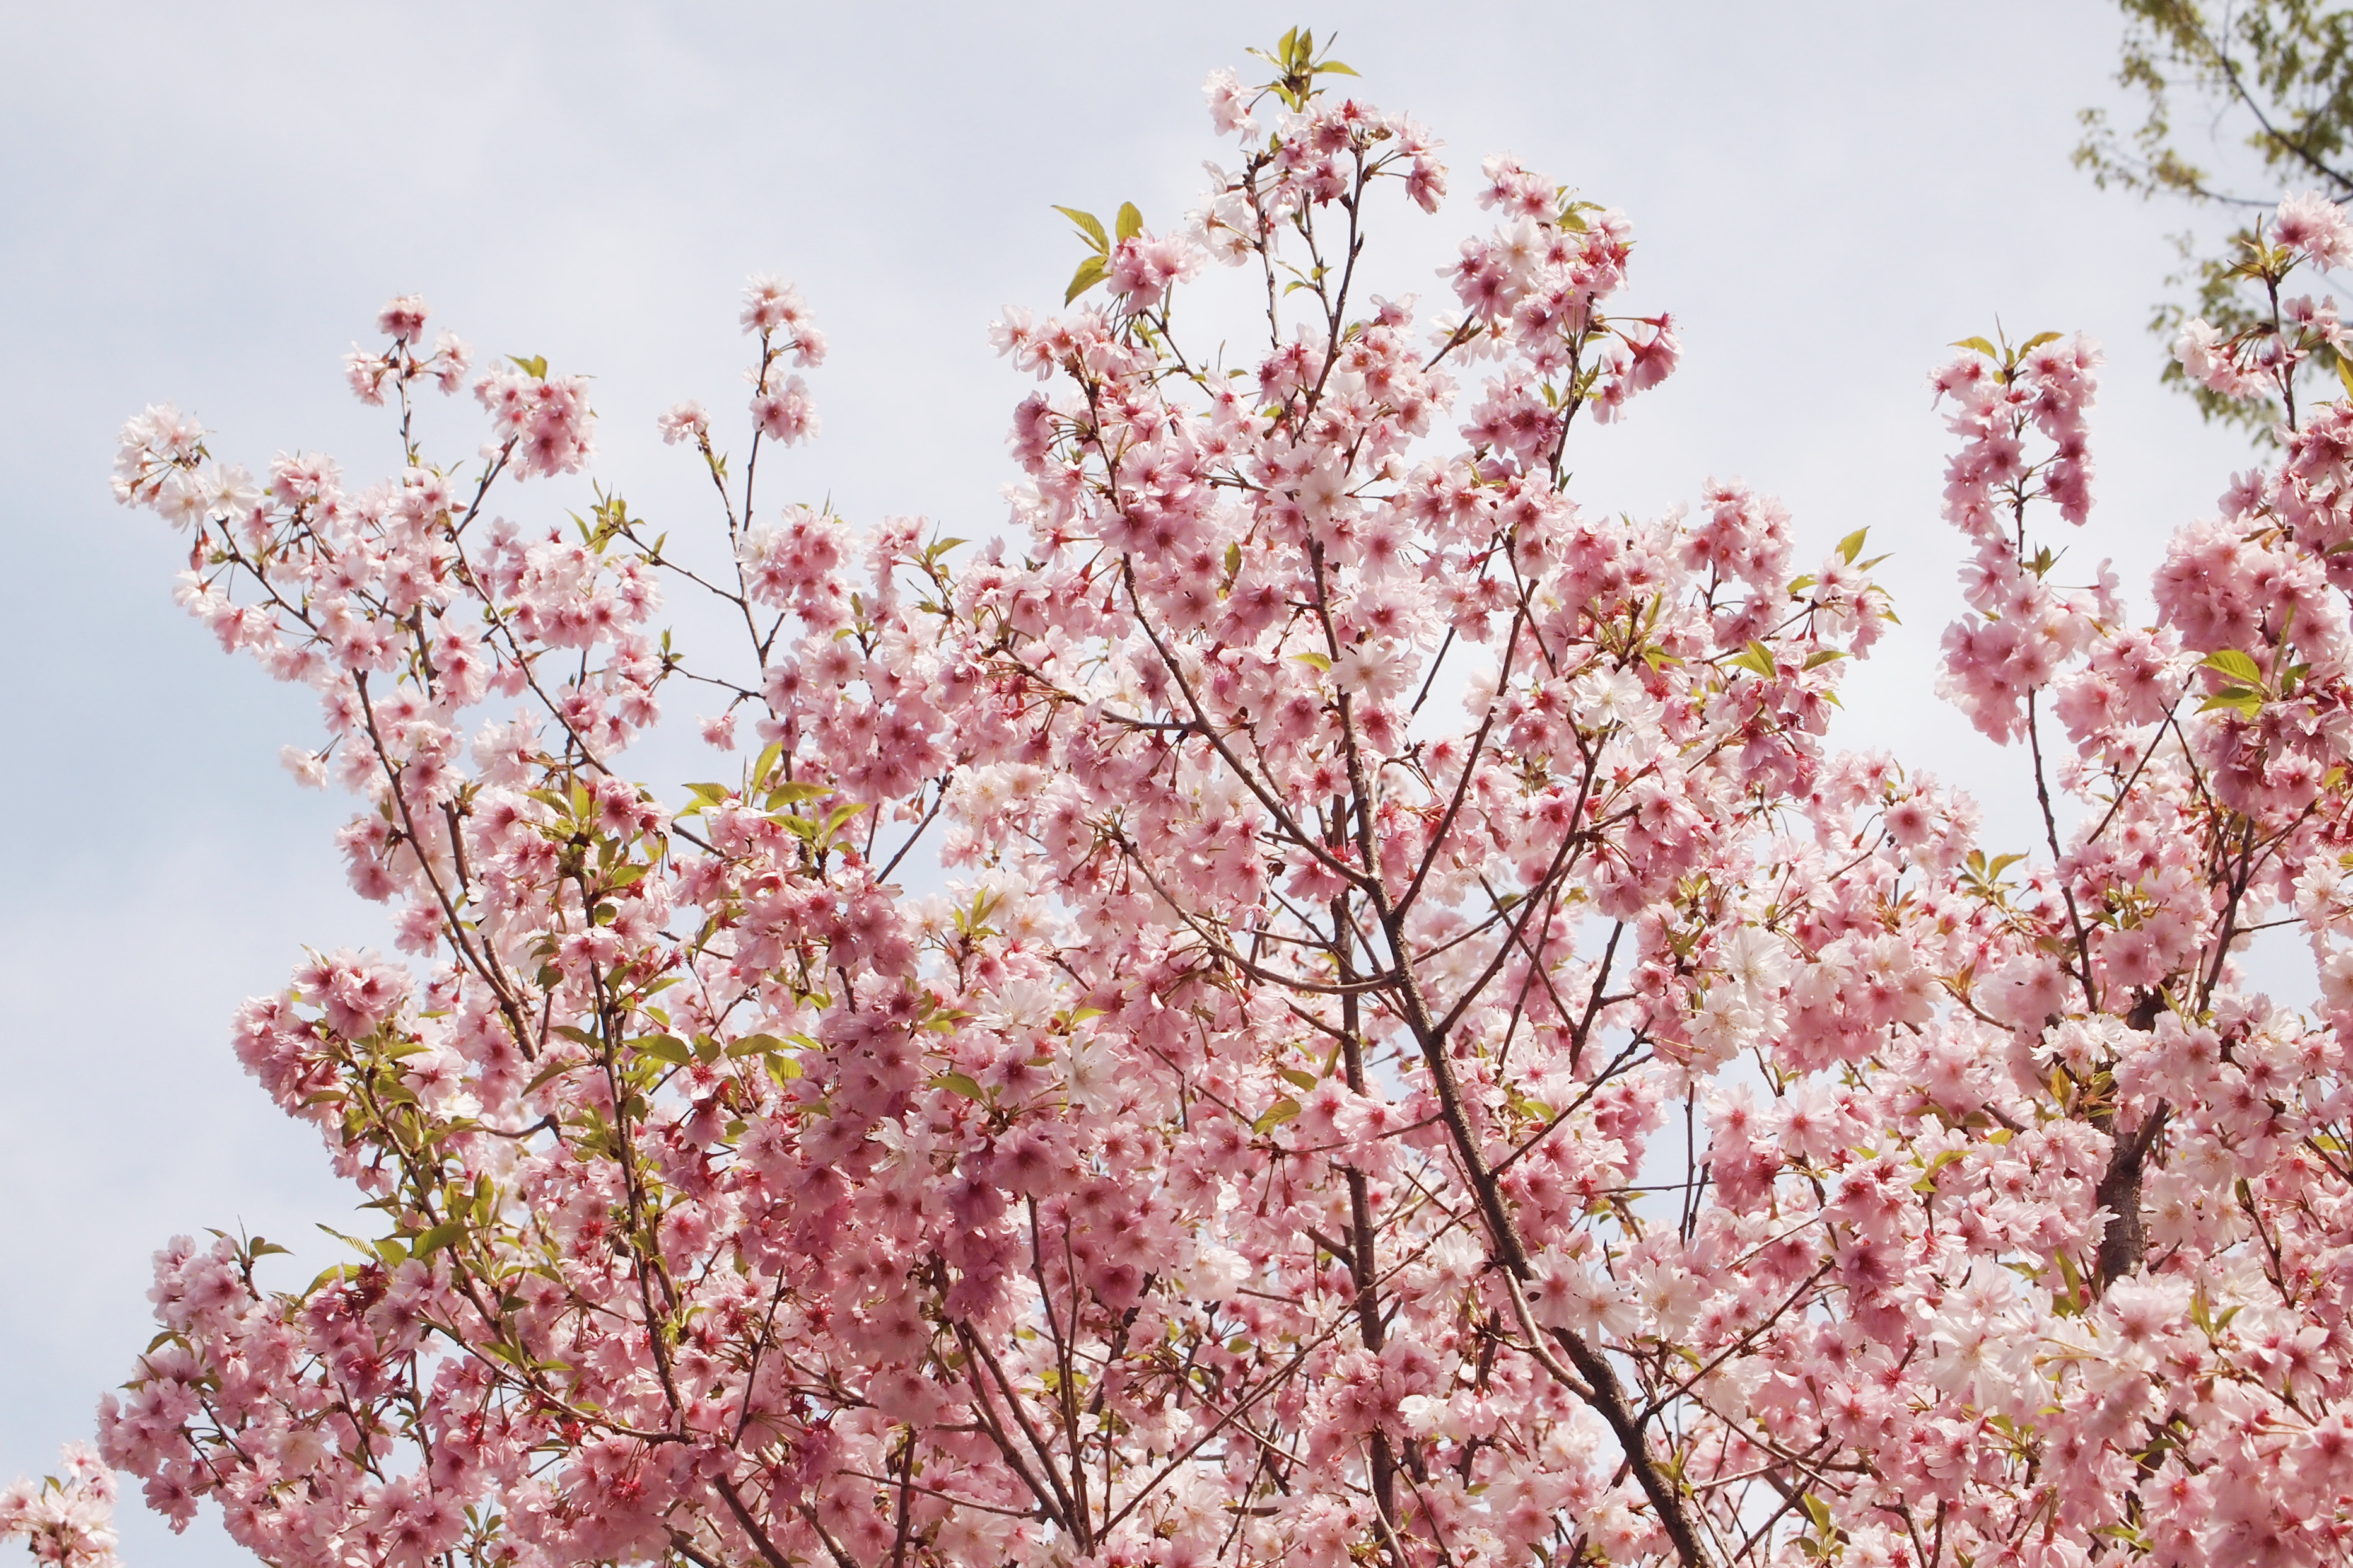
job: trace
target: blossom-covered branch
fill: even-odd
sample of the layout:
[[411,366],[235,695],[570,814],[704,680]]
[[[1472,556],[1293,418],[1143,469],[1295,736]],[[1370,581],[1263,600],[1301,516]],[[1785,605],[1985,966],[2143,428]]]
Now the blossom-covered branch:
[[[2349,1024],[2345,540],[2353,539],[2353,408],[2308,409],[2284,460],[2176,538],[2142,626],[2107,572],[2071,586],[2036,528],[2090,518],[2095,350],[2078,340],[1972,341],[1935,379],[1957,437],[1945,510],[1974,545],[1944,684],[1973,723],[2017,750],[2041,844],[1981,846],[1973,805],[1892,758],[1825,744],[1841,677],[1893,624],[1861,534],[1802,561],[1786,509],[1736,481],[1647,521],[1573,496],[1571,444],[1630,416],[1682,353],[1670,313],[1627,308],[1631,224],[1506,156],[1485,160],[1440,310],[1362,292],[1383,234],[1440,208],[1451,179],[1426,129],[1333,89],[1346,68],[1291,33],[1261,87],[1220,71],[1207,90],[1230,163],[1182,222],[1070,212],[1084,250],[1059,316],[1008,309],[994,341],[1040,387],[1014,411],[1011,531],[970,548],[908,518],[866,529],[777,497],[777,452],[812,436],[823,339],[787,285],[755,279],[741,315],[755,349],[740,447],[700,403],[660,421],[714,486],[708,526],[647,522],[607,489],[575,521],[541,499],[594,456],[587,383],[521,358],[482,375],[403,298],[353,384],[404,414],[396,470],[358,486],[325,458],[281,457],[258,482],[167,407],[131,422],[117,490],[191,535],[184,600],[228,648],[320,693],[327,739],[290,762],[360,796],[342,851],[411,961],[323,952],[237,1016],[236,1048],[288,1114],[311,1122],[377,1218],[312,1281],[264,1282],[269,1244],[176,1242],[157,1261],[159,1338],[101,1421],[105,1453],[181,1523],[207,1500],[270,1563],[1040,1564],[1905,1563],[2327,1562],[2353,1533],[2343,1285],[2353,1264],[2341,1026]],[[681,689],[701,698],[716,779],[666,803],[627,774],[628,749]],[[2253,991],[2236,956],[2249,933],[2291,922],[2315,944],[2322,991],[2301,1012]],[[414,440],[411,395],[470,385],[491,425],[479,456],[442,465]],[[733,644],[686,650],[652,628],[665,592],[709,596]],[[1247,320],[1194,321],[1191,280],[1219,264],[1252,275]]]

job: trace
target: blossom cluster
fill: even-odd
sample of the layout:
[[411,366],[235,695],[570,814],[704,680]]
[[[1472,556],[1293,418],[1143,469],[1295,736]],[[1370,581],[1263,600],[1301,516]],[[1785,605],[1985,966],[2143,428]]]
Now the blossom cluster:
[[[2016,353],[2000,353],[1979,338],[1932,379],[1939,397],[1954,404],[1947,425],[1962,442],[1947,467],[1944,515],[1975,547],[1963,581],[1963,596],[1972,613],[1948,627],[1941,689],[1978,728],[1999,742],[2017,738],[2024,722],[2023,702],[2069,659],[2084,651],[2100,622],[2119,618],[2113,584],[2105,578],[2089,594],[2061,591],[2047,581],[2054,559],[2047,551],[2029,557],[2024,524],[2029,504],[2048,501],[2063,521],[2081,527],[2090,515],[2092,469],[2086,420],[2095,389],[2099,352],[2086,342],[2046,332]],[[2031,442],[2048,442],[2048,454],[2030,462]]]
[[420,377],[430,377],[445,394],[461,386],[471,363],[471,349],[452,333],[439,332],[429,353],[418,353],[417,345],[431,311],[421,298],[404,295],[392,300],[380,311],[376,324],[379,334],[389,340],[385,350],[372,353],[354,349],[345,359],[346,376],[352,391],[364,405],[383,405],[388,388],[397,391]]
[[68,1443],[63,1450],[65,1474],[35,1483],[20,1480],[0,1489],[0,1541],[21,1542],[36,1561],[51,1568],[120,1568],[111,1513],[116,1493],[115,1477],[95,1450],[83,1443]]
[[2184,321],[2173,346],[2175,359],[2190,382],[2226,401],[2262,403],[2276,397],[2294,424],[2298,366],[2322,353],[2322,363],[2347,364],[2347,340],[2337,300],[2332,297],[2281,296],[2280,286],[2299,265],[2331,269],[2353,259],[2353,228],[2340,208],[2316,192],[2283,200],[2271,220],[2268,237],[2260,222],[2242,244],[2240,258],[2225,276],[2250,280],[2262,289],[2265,305],[2233,331],[2196,316]]
[[[2045,841],[2023,853],[1981,843],[1975,805],[1891,757],[1828,744],[1840,680],[1893,621],[1861,535],[1805,554],[1788,509],[1737,480],[1643,520],[1571,493],[1577,422],[1621,420],[1677,367],[1672,315],[1629,310],[1631,222],[1505,157],[1487,159],[1440,310],[1351,292],[1386,193],[1434,211],[1448,184],[1427,131],[1316,84],[1337,68],[1293,35],[1267,89],[1211,78],[1210,117],[1240,150],[1181,226],[1101,232],[1060,316],[1008,309],[993,341],[1038,386],[1013,411],[1010,531],[969,548],[910,518],[862,529],[754,482],[817,426],[806,382],[827,345],[796,291],[755,278],[740,320],[757,347],[743,463],[699,402],[660,418],[717,496],[708,545],[675,545],[610,492],[565,526],[507,520],[594,455],[585,384],[522,359],[473,383],[491,426],[480,457],[443,468],[411,445],[380,483],[297,454],[256,482],[170,407],[126,427],[116,492],[193,535],[183,600],[227,647],[319,694],[327,740],[289,762],[360,797],[339,848],[409,958],[320,952],[234,1020],[239,1058],[364,1194],[375,1229],[309,1284],[266,1285],[267,1243],[176,1241],[156,1259],[157,1340],[100,1417],[103,1449],[177,1523],[210,1502],[242,1544],[287,1568],[602,1562],[1452,1568],[1488,1563],[2325,1563],[2353,1551],[2353,1103],[2339,1031],[2353,1026],[2353,688],[2347,681],[2353,405],[2329,405],[2170,546],[2148,626],[2131,626],[2113,575],[2070,586],[2031,522],[2087,523],[2096,351],[2078,339],[1971,343],[1934,378],[1957,437],[1945,513],[1973,547],[1944,684],[1987,734],[2023,745]],[[720,778],[665,803],[619,766],[686,678]],[[1229,367],[1186,285],[1213,264],[1261,275],[1264,339]],[[2321,994],[2299,1008],[2245,983],[2244,939],[2275,926],[2312,943]],[[380,395],[453,384],[408,298],[386,309]],[[689,655],[652,628],[665,590],[713,596],[742,643]],[[2330,214],[2299,209],[2281,243],[2327,251]]]

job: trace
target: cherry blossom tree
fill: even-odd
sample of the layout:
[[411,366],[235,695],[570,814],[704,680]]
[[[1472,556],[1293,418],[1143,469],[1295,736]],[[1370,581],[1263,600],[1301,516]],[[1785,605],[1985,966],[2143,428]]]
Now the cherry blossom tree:
[[[1676,367],[1672,318],[1626,310],[1630,223],[1505,157],[1486,160],[1441,311],[1363,292],[1375,235],[1440,208],[1451,177],[1428,131],[1340,91],[1303,33],[1207,92],[1230,164],[1181,224],[1071,213],[1086,249],[1059,317],[1007,310],[996,342],[1040,387],[1014,411],[1012,531],[981,545],[779,500],[772,450],[810,438],[824,341],[792,288],[755,279],[741,312],[754,350],[747,422],[680,404],[660,428],[712,480],[707,527],[642,520],[612,490],[577,520],[539,499],[594,458],[587,384],[532,359],[480,371],[414,298],[393,301],[350,384],[399,417],[399,461],[376,481],[300,454],[253,478],[168,406],[127,426],[116,489],[189,536],[184,602],[226,647],[321,694],[326,735],[289,763],[359,797],[340,848],[408,958],[319,952],[235,1019],[239,1058],[364,1195],[375,1226],[315,1280],[275,1278],[267,1242],[177,1240],[156,1261],[157,1338],[100,1414],[101,1452],[179,1524],[206,1503],[272,1564],[1047,1565],[1623,1563],[2324,1563],[2353,1553],[2353,1182],[2342,1032],[2351,1027],[2353,405],[2278,406],[2284,456],[2173,539],[2143,625],[2108,572],[2073,585],[2041,530],[2086,522],[2096,351],[2080,340],[1968,341],[1934,380],[1956,437],[1944,511],[1975,547],[1944,665],[1947,695],[2016,758],[2043,841],[1984,846],[1970,803],[1894,759],[1825,743],[1841,675],[1894,621],[1859,535],[1800,561],[1784,508],[1736,482],[1648,521],[1579,503],[1568,456]],[[2336,321],[2317,308],[2185,350],[2209,384],[2281,393]],[[630,776],[627,748],[682,700],[699,710],[717,778],[665,799]],[[2347,258],[2342,215],[2305,202],[2271,229],[2272,279]],[[2311,945],[2318,994],[2280,1003],[2246,981],[2242,949],[2268,929]],[[436,387],[482,405],[480,457],[427,455],[409,414]],[[688,656],[656,628],[666,594],[707,596],[738,640]],[[1250,280],[1248,321],[1220,320],[1195,279],[1220,265]]]

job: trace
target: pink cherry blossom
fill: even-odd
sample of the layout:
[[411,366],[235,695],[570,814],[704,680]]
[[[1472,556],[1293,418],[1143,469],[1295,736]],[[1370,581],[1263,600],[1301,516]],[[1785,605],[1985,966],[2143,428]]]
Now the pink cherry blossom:
[[36,1484],[20,1480],[0,1490],[0,1540],[22,1541],[37,1562],[58,1568],[120,1568],[111,1513],[116,1493],[114,1475],[88,1445],[69,1442],[63,1448],[64,1474]]
[[2295,251],[2303,261],[2325,268],[2337,267],[2353,256],[2353,233],[2341,208],[2315,191],[2282,200],[2272,225],[2272,237],[2278,244]]
[[[349,1257],[302,1284],[257,1239],[173,1240],[154,1259],[155,1339],[100,1411],[101,1450],[175,1526],[212,1509],[240,1544],[285,1568],[651,1562],[1166,1568],[1218,1563],[1343,1564],[2340,1563],[2353,1553],[2353,1101],[2340,1028],[2353,1025],[2353,404],[2296,408],[2292,361],[2339,338],[2334,310],[2296,300],[2240,338],[2187,331],[2184,361],[2206,384],[2277,398],[2282,453],[2170,536],[2146,605],[2053,543],[2094,529],[2096,348],[2078,336],[1965,342],[1931,381],[1952,438],[1941,510],[1968,549],[1940,684],[1965,719],[2010,750],[2033,842],[1989,839],[1976,804],[1894,756],[1830,743],[1841,680],[1894,625],[1865,535],[1830,544],[1748,484],[1709,479],[1651,518],[1571,482],[1584,449],[1680,363],[1674,315],[1636,296],[1632,223],[1504,154],[1487,159],[1434,316],[1314,259],[1373,250],[1447,189],[1428,132],[1292,68],[1262,89],[1216,75],[1208,96],[1229,156],[1185,227],[1097,247],[1110,287],[1050,312],[1008,308],[991,341],[1032,386],[1011,413],[1008,531],[967,543],[915,517],[859,522],[759,490],[767,445],[811,439],[822,334],[789,284],[752,280],[749,418],[677,404],[658,428],[714,487],[692,554],[598,481],[579,518],[522,481],[592,468],[590,382],[518,359],[479,377],[480,455],[428,456],[403,421],[385,468],[287,454],[259,484],[169,405],[125,426],[114,492],[190,536],[180,601],[223,647],[316,693],[322,722],[288,765],[356,797],[336,848],[405,953],[317,952],[231,1020],[237,1056],[366,1203]],[[111,1568],[100,1466],[5,1494],[5,1527],[53,1560]],[[675,680],[692,681],[707,781],[658,795],[628,768]],[[408,299],[350,374],[388,413],[462,349],[415,357],[425,310]],[[1257,269],[1215,374],[1193,358],[1202,258]],[[2259,933],[2310,948],[2315,994],[2277,998],[2249,983],[2242,949]],[[2294,263],[2334,258],[2343,220],[2299,200],[2272,231]],[[665,592],[702,599],[738,641],[686,648],[659,627]]]

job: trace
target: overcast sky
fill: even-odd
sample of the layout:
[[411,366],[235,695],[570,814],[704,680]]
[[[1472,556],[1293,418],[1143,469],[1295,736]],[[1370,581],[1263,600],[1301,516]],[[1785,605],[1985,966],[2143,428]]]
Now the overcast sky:
[[[224,1025],[237,1000],[279,985],[302,948],[385,942],[382,912],[345,892],[331,839],[341,803],[295,790],[274,758],[317,731],[313,702],[221,656],[170,601],[185,543],[111,502],[105,477],[121,421],[148,401],[176,400],[216,431],[215,452],[260,470],[279,449],[328,449],[364,482],[397,458],[385,426],[343,394],[337,363],[389,294],[415,289],[476,347],[595,374],[604,479],[674,531],[709,525],[691,472],[653,439],[653,414],[682,395],[731,414],[743,397],[733,295],[750,271],[797,279],[832,339],[833,360],[813,375],[825,436],[793,459],[787,489],[861,520],[919,511],[971,538],[1001,525],[1007,413],[1029,385],[990,356],[984,329],[1003,302],[1053,304],[1079,254],[1050,203],[1109,211],[1133,199],[1157,227],[1193,203],[1212,142],[1198,83],[1293,17],[1258,5],[0,5],[0,538],[11,886],[0,930],[0,1475],[44,1470],[147,1341],[148,1254],[174,1233],[237,1226],[304,1241],[348,1210],[311,1134],[283,1122],[234,1062]],[[1467,197],[1482,154],[1500,149],[1631,216],[1639,239],[1631,303],[1679,317],[1685,364],[1620,426],[1579,437],[1577,492],[1586,505],[1650,514],[1736,473],[1791,503],[1804,552],[1869,525],[1906,624],[1852,681],[1843,734],[1963,780],[2025,849],[2021,775],[1929,694],[1935,639],[1954,611],[1957,551],[1936,515],[1945,438],[1923,383],[1947,342],[1978,331],[2083,328],[2109,351],[2095,434],[2099,505],[2080,556],[2114,555],[2137,583],[2169,530],[2208,508],[2247,448],[2153,385],[2160,353],[2143,330],[2185,215],[2096,190],[2069,165],[2079,108],[2112,98],[2115,13],[2090,1],[1484,5],[1301,6],[1363,75],[1366,96],[1423,119],[1447,142],[1459,196],[1435,219],[1392,217],[1397,287],[1440,294],[1432,268],[1481,217]],[[212,1517],[176,1541],[133,1507],[123,1522],[133,1568],[232,1562]]]

